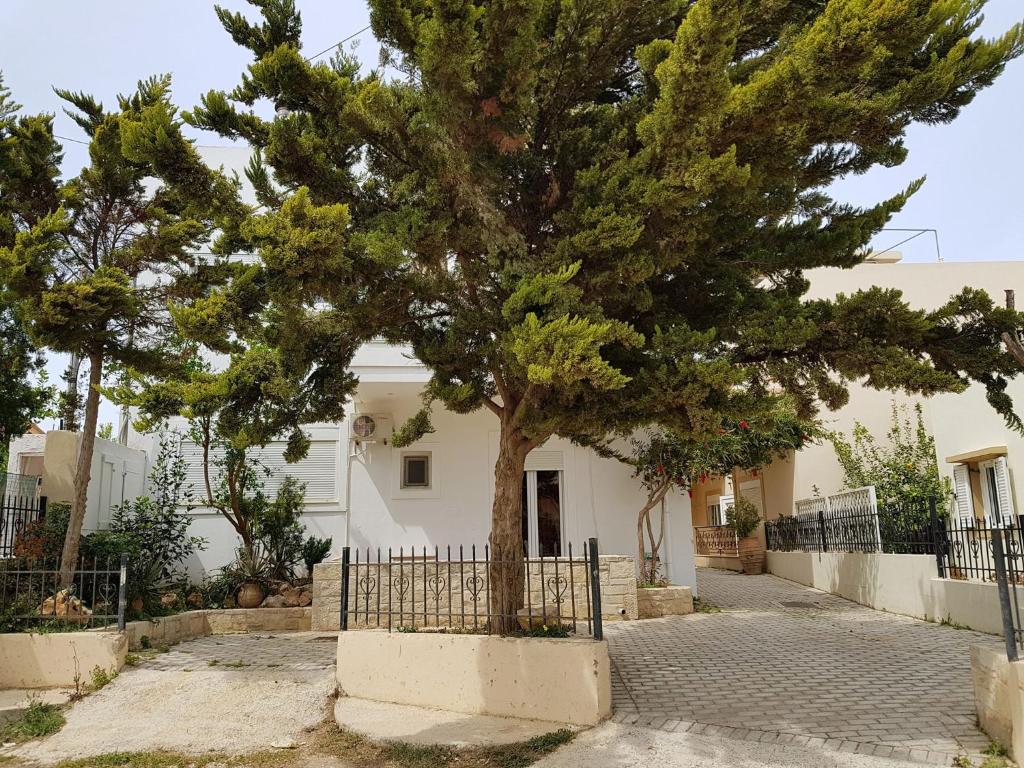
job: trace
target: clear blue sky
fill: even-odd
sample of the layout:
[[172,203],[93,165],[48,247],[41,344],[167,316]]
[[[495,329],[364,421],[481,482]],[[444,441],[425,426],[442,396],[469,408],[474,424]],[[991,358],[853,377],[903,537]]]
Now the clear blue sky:
[[[0,56],[0,69],[15,98],[30,111],[56,112],[56,133],[81,139],[80,129],[64,115],[51,86],[88,91],[109,103],[117,92],[129,91],[138,78],[169,71],[174,77],[174,101],[184,109],[193,106],[207,89],[231,89],[249,60],[247,54],[227,37],[207,0],[106,0],[93,2],[6,0],[4,38]],[[1024,175],[1024,153],[1020,150],[1024,127],[1024,61],[1014,61],[999,81],[979,96],[951,126],[915,126],[908,135],[909,160],[899,168],[876,170],[836,185],[836,196],[856,204],[871,204],[903,188],[912,179],[927,174],[927,184],[891,222],[891,227],[938,228],[942,255],[947,261],[1006,260],[1022,258],[1021,231],[1024,220],[1020,182]],[[334,2],[299,0],[304,22],[304,51],[310,56],[368,25],[368,11],[361,0]],[[997,35],[1024,16],[1021,0],[989,0],[983,33]],[[935,248],[931,238],[920,238],[900,248],[907,260],[935,260]],[[368,30],[357,37],[356,53],[367,67],[376,65],[379,49]],[[65,171],[72,173],[85,163],[84,146],[67,144]],[[900,233],[882,233],[875,243],[880,249],[901,239]],[[255,10],[242,0],[223,0],[222,6],[251,13]],[[195,132],[201,144],[223,144],[221,137]],[[113,412],[105,407],[103,420],[113,420]],[[50,369],[57,375],[61,367],[56,359]]]

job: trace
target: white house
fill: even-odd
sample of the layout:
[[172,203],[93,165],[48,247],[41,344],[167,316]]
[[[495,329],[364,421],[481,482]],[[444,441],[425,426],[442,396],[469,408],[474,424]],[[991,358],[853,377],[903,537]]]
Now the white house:
[[[432,421],[436,431],[406,448],[393,448],[389,440],[392,430],[422,407],[420,394],[430,374],[407,350],[384,343],[371,343],[362,347],[352,364],[360,382],[348,419],[340,424],[318,424],[307,427],[312,443],[308,459],[286,466],[281,458],[282,444],[272,444],[260,455],[275,470],[266,487],[272,491],[287,473],[307,483],[307,508],[303,520],[309,533],[333,537],[335,555],[345,543],[354,548],[388,549],[433,548],[484,546],[489,532],[498,431],[497,419],[486,409],[467,415],[452,414],[435,405]],[[636,517],[645,497],[629,467],[563,440],[552,439],[529,454],[523,479],[524,507],[524,542],[530,555],[567,554],[570,543],[576,555],[589,537],[597,537],[603,554],[636,555]],[[676,583],[693,586],[695,578],[689,499],[684,492],[667,497],[665,541],[661,555],[663,573]],[[200,558],[203,569],[215,569],[230,560],[236,540],[227,523],[211,510],[195,509],[193,531],[211,542]],[[201,465],[196,447],[185,445],[195,486],[201,485]]]

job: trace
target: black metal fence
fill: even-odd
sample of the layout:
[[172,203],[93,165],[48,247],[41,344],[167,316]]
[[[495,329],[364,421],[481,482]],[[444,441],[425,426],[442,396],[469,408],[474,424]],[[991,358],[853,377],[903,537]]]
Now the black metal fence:
[[1024,572],[1024,518],[1018,517],[1008,527],[992,528],[986,520],[953,520],[944,532],[945,536],[941,551],[945,566],[945,572],[940,571],[940,575],[952,578],[995,582],[997,574],[996,545],[997,532],[1001,532],[1004,545],[1004,556],[1009,566],[1019,573]]
[[56,630],[84,629],[115,625],[121,630],[125,628],[127,571],[127,558],[123,555],[118,559],[81,558],[70,585],[62,589],[60,585],[59,559],[19,558],[0,559],[0,633],[37,628]]
[[783,517],[765,524],[766,543],[769,550],[781,551],[848,552],[879,552],[897,554],[935,554],[942,541],[941,533],[945,525],[937,513],[934,501],[919,501],[882,504],[873,509],[839,510],[820,509],[815,512]]
[[779,519],[765,523],[767,549],[775,551],[851,552],[929,555],[935,557],[938,576],[945,578],[995,582],[997,576],[994,543],[998,531],[1003,538],[1005,559],[1010,573],[1024,574],[1024,515],[1016,518],[1008,525],[993,528],[987,519],[942,518],[937,512],[935,500],[879,504],[875,510],[860,510],[853,512],[818,511]]
[[1000,605],[1001,616],[1008,659],[1013,662],[1019,659],[1019,649],[1024,648],[1024,626],[1022,622],[1018,585],[1024,584],[1024,564],[1022,560],[1024,541],[1021,536],[1024,526],[1018,526],[1016,530],[1012,527],[994,530],[991,538],[994,570]]
[[[341,629],[379,628],[391,631],[448,631],[493,634],[516,625],[521,633],[541,636],[586,635],[602,639],[600,580],[597,540],[590,538],[581,551],[569,544],[565,555],[524,559],[520,550],[508,558],[486,546],[404,549],[342,549]],[[491,575],[498,570],[523,569],[523,608],[512,615],[497,608]]]
[[38,481],[37,477],[7,473],[0,473],[0,558],[10,557],[14,555],[17,542],[25,530],[31,523],[45,515],[46,507],[46,496],[38,496]]

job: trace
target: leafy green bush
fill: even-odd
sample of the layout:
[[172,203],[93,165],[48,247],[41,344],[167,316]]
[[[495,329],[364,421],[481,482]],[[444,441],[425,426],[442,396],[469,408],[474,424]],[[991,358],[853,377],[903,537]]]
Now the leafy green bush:
[[292,581],[295,577],[295,568],[303,555],[303,539],[304,529],[299,519],[303,509],[305,494],[305,485],[292,477],[286,475],[272,503],[265,506],[262,513],[255,518],[256,532],[265,554],[270,578],[279,581]]
[[320,538],[313,536],[308,537],[303,545],[302,553],[302,557],[308,576],[312,578],[314,566],[322,562],[327,556],[332,548],[333,542],[332,538]]
[[925,426],[920,404],[915,405],[913,419],[906,406],[900,407],[893,401],[891,412],[891,425],[883,445],[861,422],[855,422],[851,440],[838,432],[829,435],[844,473],[844,483],[848,489],[874,485],[879,505],[899,506],[909,509],[926,510],[928,498],[935,497],[940,515],[945,515],[947,500],[951,491],[948,478],[940,476],[936,456],[934,439]]
[[36,699],[30,702],[29,706],[23,715],[19,718],[0,726],[0,742],[22,742],[52,734],[58,731],[65,724],[65,719],[59,707]]
[[160,602],[160,595],[182,579],[183,564],[196,552],[204,548],[205,540],[188,534],[192,518],[181,509],[191,497],[185,485],[186,464],[172,438],[162,437],[150,476],[151,495],[138,497],[114,508],[109,529],[84,536],[81,549],[87,556],[115,560],[123,553],[128,555],[128,605],[142,601],[142,615],[156,615],[167,610]]
[[726,525],[734,530],[740,539],[748,537],[753,534],[760,522],[760,515],[756,506],[748,498],[737,496],[733,504],[726,512]]

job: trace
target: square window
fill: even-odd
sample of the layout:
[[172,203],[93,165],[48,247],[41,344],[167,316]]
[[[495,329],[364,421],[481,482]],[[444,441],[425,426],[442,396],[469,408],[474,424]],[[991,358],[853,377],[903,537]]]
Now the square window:
[[430,454],[403,454],[402,461],[401,488],[406,489],[430,489]]

